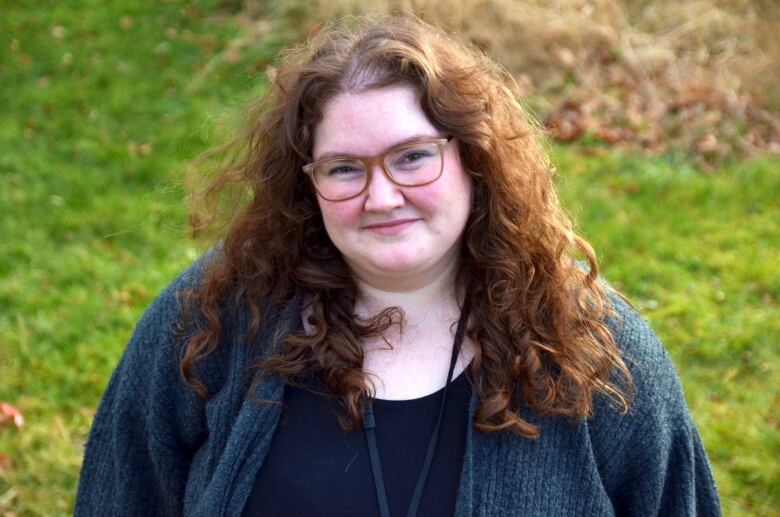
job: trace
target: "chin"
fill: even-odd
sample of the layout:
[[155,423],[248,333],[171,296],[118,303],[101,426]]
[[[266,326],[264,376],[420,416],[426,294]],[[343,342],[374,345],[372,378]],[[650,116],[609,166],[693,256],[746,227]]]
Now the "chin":
[[373,267],[376,271],[391,274],[397,274],[410,273],[418,270],[422,268],[422,264],[416,263],[411,263],[401,262],[403,263],[394,262],[392,263],[377,263],[373,264]]
[[376,260],[370,261],[371,268],[378,272],[390,274],[404,274],[424,270],[426,267],[427,262],[418,257],[386,257],[380,257]]

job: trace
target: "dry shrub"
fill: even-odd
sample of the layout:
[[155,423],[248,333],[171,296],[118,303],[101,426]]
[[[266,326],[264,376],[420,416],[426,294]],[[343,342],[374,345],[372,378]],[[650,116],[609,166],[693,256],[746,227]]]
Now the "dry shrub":
[[323,21],[346,15],[412,12],[475,44],[501,62],[517,79],[538,117],[545,121],[554,139],[645,149],[651,153],[682,150],[697,157],[705,167],[724,158],[750,155],[764,151],[780,154],[780,95],[776,86],[780,73],[780,11],[774,1],[660,0],[649,2],[637,0],[434,0],[420,1],[394,0],[309,0],[245,1],[241,17],[248,27],[272,23],[300,39],[320,29]]

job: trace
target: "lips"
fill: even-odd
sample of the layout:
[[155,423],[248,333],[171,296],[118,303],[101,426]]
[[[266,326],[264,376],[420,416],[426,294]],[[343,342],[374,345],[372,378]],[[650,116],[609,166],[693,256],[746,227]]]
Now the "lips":
[[403,218],[387,221],[383,221],[369,224],[364,226],[364,228],[374,233],[382,235],[394,235],[402,232],[419,220],[418,218]]

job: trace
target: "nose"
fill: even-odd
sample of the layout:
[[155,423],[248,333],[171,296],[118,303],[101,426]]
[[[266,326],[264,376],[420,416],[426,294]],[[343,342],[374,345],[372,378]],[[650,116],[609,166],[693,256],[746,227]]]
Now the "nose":
[[383,168],[377,164],[372,167],[370,181],[367,190],[367,195],[365,203],[365,210],[371,212],[387,212],[404,205],[405,199],[401,187],[391,182]]

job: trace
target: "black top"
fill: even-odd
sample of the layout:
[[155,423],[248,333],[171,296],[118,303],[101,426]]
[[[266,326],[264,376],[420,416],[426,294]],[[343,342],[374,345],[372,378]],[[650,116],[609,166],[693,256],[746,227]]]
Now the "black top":
[[[246,516],[315,515],[379,515],[376,493],[370,467],[365,436],[362,429],[352,432],[342,431],[337,419],[338,401],[301,388],[288,387],[285,392],[283,415],[272,441],[268,453],[256,479],[244,512]],[[423,462],[430,435],[433,430],[441,403],[442,390],[418,399],[398,401],[378,400],[373,401],[376,424],[376,434],[391,515],[405,515]],[[418,513],[425,516],[451,516],[454,512],[468,425],[468,411],[471,389],[466,374],[461,374],[450,385],[441,426],[438,444]]]

